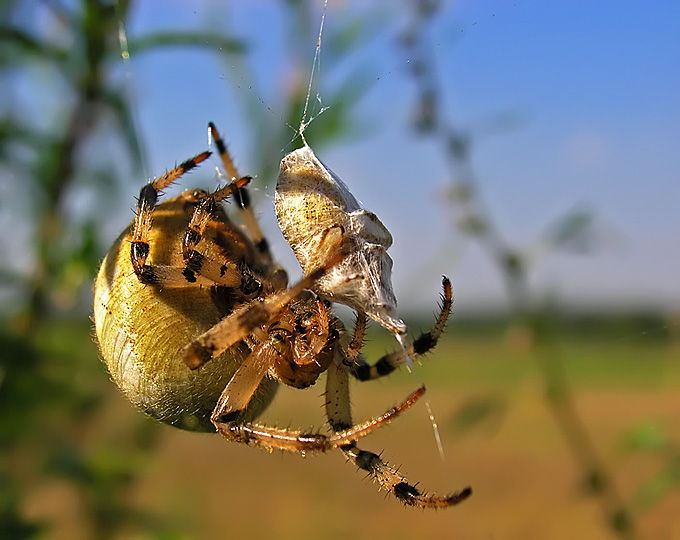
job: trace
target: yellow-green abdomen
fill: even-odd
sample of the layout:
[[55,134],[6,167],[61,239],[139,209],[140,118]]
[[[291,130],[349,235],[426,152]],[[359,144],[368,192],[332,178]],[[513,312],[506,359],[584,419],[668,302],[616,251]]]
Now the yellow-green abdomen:
[[[130,247],[129,234],[126,230],[116,241],[102,264],[95,283],[94,296],[94,318],[96,334],[102,356],[114,381],[132,403],[153,417],[181,428],[200,431],[215,431],[209,417],[222,391],[250,351],[243,343],[195,371],[191,371],[180,359],[179,350],[224,317],[212,300],[209,289],[196,287],[172,289],[141,284],[134,272],[130,260]],[[251,402],[247,415],[248,419],[255,417],[269,404],[276,390],[276,382],[266,379]]]

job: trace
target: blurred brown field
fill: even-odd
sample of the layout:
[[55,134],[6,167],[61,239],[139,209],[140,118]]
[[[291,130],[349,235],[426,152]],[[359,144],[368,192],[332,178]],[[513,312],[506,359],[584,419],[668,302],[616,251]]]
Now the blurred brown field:
[[[144,420],[119,394],[98,365],[90,380],[105,395],[95,413],[66,436],[80,451],[97,453],[100,471],[115,471],[119,462],[136,461],[122,493],[127,504],[157,521],[158,534],[145,533],[139,523],[118,524],[104,537],[117,538],[445,538],[592,539],[615,538],[601,511],[599,498],[587,493],[581,469],[574,461],[545,404],[544,391],[534,369],[536,348],[505,333],[457,331],[455,321],[438,347],[416,370],[416,376],[400,372],[383,381],[352,384],[355,419],[365,419],[394,405],[422,380],[441,433],[446,460],[440,458],[426,409],[421,402],[390,425],[361,441],[361,447],[379,452],[425,489],[446,492],[472,485],[474,496],[459,506],[439,512],[408,509],[377,491],[376,487],[338,453],[304,457],[267,452],[230,443],[217,436],[185,432]],[[680,347],[670,339],[658,340],[635,331],[618,338],[592,336],[586,339],[563,338],[557,343],[580,415],[621,495],[631,504],[639,538],[680,538],[680,492],[677,488],[655,498],[653,478],[664,468],[664,453],[631,449],[637,439],[669,438],[668,443],[680,444]],[[28,520],[49,523],[47,539],[101,537],[93,528],[89,495],[72,482],[49,475],[33,477],[20,513]],[[282,389],[263,421],[282,426],[323,428],[322,385],[303,391]],[[394,345],[390,337],[377,332],[368,342],[364,352],[374,360]],[[30,447],[15,455],[19,469],[46,449]],[[140,431],[153,439],[146,452],[139,453]],[[89,343],[81,349],[96,364],[97,352]]]

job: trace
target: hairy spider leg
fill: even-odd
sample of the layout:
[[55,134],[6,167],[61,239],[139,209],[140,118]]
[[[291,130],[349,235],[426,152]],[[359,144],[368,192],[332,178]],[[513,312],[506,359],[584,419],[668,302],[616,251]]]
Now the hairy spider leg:
[[329,435],[276,428],[254,423],[245,423],[241,421],[241,414],[247,407],[254,393],[272,365],[275,354],[275,338],[267,338],[256,347],[236,372],[224,390],[212,415],[211,419],[218,431],[229,440],[246,444],[254,444],[268,449],[302,453],[311,452],[324,452],[350,445],[356,440],[367,435],[386,424],[414,404],[423,394],[425,390],[422,386],[412,393],[401,403],[378,416],[356,425],[348,426]]
[[[368,364],[360,353],[363,337],[365,332],[367,319],[365,314],[358,313],[352,342],[348,350],[348,359],[351,364],[350,373],[360,381],[373,380],[387,375],[407,362],[403,350],[399,349],[385,355],[374,364]],[[423,333],[405,347],[406,352],[412,359],[416,359],[433,349],[437,344],[445,328],[452,306],[452,290],[450,280],[444,276],[442,280],[443,292],[441,296],[440,312],[432,329]]]
[[197,155],[177,166],[160,177],[151,181],[141,188],[137,204],[136,215],[132,231],[131,246],[131,260],[135,273],[143,283],[156,281],[153,269],[145,264],[149,253],[149,236],[152,224],[152,214],[158,200],[160,192],[180,177],[194,168],[212,154],[208,151]]
[[[141,188],[137,205],[136,216],[131,235],[131,259],[135,273],[142,283],[160,285],[167,287],[184,287],[194,285],[210,285],[214,283],[207,280],[192,280],[191,274],[187,277],[186,268],[163,265],[147,265],[146,261],[150,252],[149,237],[152,225],[153,212],[161,192],[180,177],[194,168],[210,156],[212,152],[206,151],[182,163],[162,176],[148,183]],[[230,274],[223,284],[231,287],[240,285],[240,277]]]
[[[379,487],[389,492],[405,505],[423,508],[443,508],[458,504],[469,497],[472,493],[471,487],[467,487],[460,491],[446,496],[430,495],[424,493],[412,484],[392,466],[375,453],[357,448],[356,443],[352,442],[340,447],[346,458],[359,468],[366,471],[373,480],[378,483]],[[326,413],[331,427],[334,432],[341,432],[352,425],[352,419],[349,392],[349,371],[347,365],[342,361],[336,361],[329,367],[327,376],[326,397]]]
[[345,254],[340,250],[336,255],[325,264],[304,277],[296,284],[286,289],[273,293],[265,298],[256,298],[240,307],[217,323],[180,351],[180,356],[189,368],[196,369],[238,343],[258,328],[269,323],[294,299],[304,290],[312,287],[313,283],[327,273],[329,269],[342,260]]
[[183,246],[183,254],[185,259],[189,259],[192,252],[200,241],[208,224],[212,221],[219,202],[225,199],[232,194],[239,188],[245,186],[250,180],[248,176],[231,182],[222,188],[204,197],[195,207],[185,235]]
[[194,283],[203,277],[202,281],[209,281],[208,285],[223,285],[231,287],[238,286],[246,296],[259,293],[262,288],[261,283],[251,275],[250,271],[244,265],[237,265],[230,261],[220,261],[207,257],[196,249],[205,231],[206,227],[210,226],[214,228],[220,226],[214,220],[214,215],[220,202],[236,192],[250,181],[249,176],[233,181],[220,189],[202,198],[195,208],[186,230],[183,245],[183,256],[187,264],[182,273],[188,283]]
[[[239,186],[234,197],[238,204],[240,217],[259,254],[269,263],[273,261],[268,242],[264,236],[258,221],[252,208],[248,191],[245,186]],[[209,129],[219,154],[228,177],[232,181],[240,178],[229,152],[214,123],[210,121]]]
[[[141,188],[137,206],[136,217],[131,235],[131,258],[135,273],[142,283],[174,288],[221,285],[233,288],[239,287],[249,293],[258,289],[259,285],[244,269],[229,261],[219,262],[204,256],[194,249],[184,249],[185,266],[155,265],[145,264],[150,251],[149,238],[152,225],[152,217],[161,191],[210,156],[211,152],[204,152],[188,160]],[[214,201],[222,200],[237,190],[239,186],[244,185],[248,181],[243,179],[232,183],[210,195],[199,193],[192,194],[199,200],[189,226],[194,225],[194,220],[201,224],[196,227],[200,231],[197,243],[205,227],[201,220],[208,215],[207,209],[214,209]],[[185,237],[192,239],[191,229],[188,229]]]
[[349,426],[329,436],[321,434],[311,434],[250,423],[243,423],[240,418],[262,380],[272,366],[276,355],[276,337],[268,336],[262,327],[271,323],[286,305],[343,258],[342,252],[325,266],[316,270],[292,287],[263,299],[259,298],[251,301],[229,315],[180,351],[180,356],[191,369],[196,369],[251,334],[259,342],[234,375],[223,391],[210,419],[227,439],[243,443],[252,443],[270,449],[276,449],[294,452],[323,452],[348,445],[384,425],[413,405],[425,392],[424,386],[411,393],[400,405],[390,409],[383,414],[356,425]]

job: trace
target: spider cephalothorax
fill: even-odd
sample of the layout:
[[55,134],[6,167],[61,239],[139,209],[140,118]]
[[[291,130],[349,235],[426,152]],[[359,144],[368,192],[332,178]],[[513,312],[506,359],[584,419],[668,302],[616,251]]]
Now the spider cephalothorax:
[[325,372],[330,365],[338,345],[340,324],[338,320],[328,313],[326,305],[321,301],[310,298],[292,300],[284,309],[274,324],[268,330],[270,338],[275,342],[272,346],[276,351],[276,357],[273,361],[274,376],[287,385],[298,388],[305,388],[314,384],[321,373]]
[[[318,263],[304,268],[305,278],[289,287],[286,272],[275,263],[250,206],[246,187],[249,177],[240,178],[214,125],[209,126],[230,182],[216,192],[190,191],[157,205],[160,191],[210,156],[208,151],[198,155],[141,188],[135,221],[116,240],[101,265],[94,287],[94,322],[99,348],[114,381],[134,404],[157,419],[181,428],[205,431],[216,430],[228,439],[272,449],[300,452],[338,450],[405,504],[422,507],[447,507],[468,498],[470,488],[448,496],[425,496],[376,454],[358,449],[355,442],[409,408],[425,391],[421,386],[399,405],[374,418],[356,425],[351,418],[348,377],[366,381],[388,374],[405,361],[404,351],[390,352],[371,366],[361,355],[367,313],[395,331],[401,331],[400,321],[392,316],[396,303],[383,305],[369,295],[363,300],[352,299],[352,291],[365,287],[365,276],[346,263],[359,255],[351,222],[329,224],[320,234]],[[327,435],[275,428],[255,423],[257,416],[269,405],[280,383],[300,389],[314,384],[322,373],[326,373],[325,408],[331,433]],[[413,359],[433,348],[443,330],[451,308],[451,287],[446,277],[441,310],[433,329],[406,346],[406,351]],[[357,321],[352,336],[332,313],[327,300],[333,298],[327,275],[350,287],[336,298],[357,309]],[[234,200],[244,229],[234,224],[219,202],[230,197]],[[340,209],[381,226],[390,239],[382,235],[382,255],[392,239],[379,221],[359,209]]]

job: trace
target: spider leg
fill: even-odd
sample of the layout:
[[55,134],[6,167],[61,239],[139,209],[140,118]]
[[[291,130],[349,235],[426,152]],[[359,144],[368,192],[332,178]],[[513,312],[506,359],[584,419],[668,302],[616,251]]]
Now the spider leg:
[[[249,193],[244,185],[238,188],[235,193],[235,198],[239,207],[239,215],[259,253],[267,262],[272,262],[272,257],[268,243],[262,232],[261,228],[251,206]],[[225,144],[218,131],[214,123],[210,121],[209,128],[228,177],[232,181],[240,177]]]
[[366,364],[366,363],[361,354],[361,350],[363,345],[367,324],[367,315],[363,312],[357,312],[356,317],[353,336],[348,346],[347,351],[346,359],[343,359],[343,363],[349,368],[353,368],[357,365]]
[[239,187],[245,186],[251,180],[247,177],[231,182],[215,192],[204,197],[196,206],[186,231],[184,240],[183,253],[185,259],[189,259],[203,235],[208,224],[212,223],[213,215],[216,209],[217,203],[227,198],[239,189]]
[[[359,468],[366,471],[371,478],[383,489],[389,492],[405,505],[423,508],[443,508],[455,505],[468,498],[472,493],[471,487],[467,487],[460,491],[446,496],[430,495],[424,494],[412,484],[392,466],[375,453],[357,448],[356,443],[352,442],[340,447],[346,458]],[[351,411],[349,395],[349,384],[347,367],[341,362],[331,364],[328,371],[326,394],[326,412],[332,429],[337,432],[343,430],[352,425]]]
[[413,485],[392,466],[387,463],[378,455],[372,452],[359,449],[355,444],[351,444],[341,448],[346,457],[359,468],[368,472],[369,476],[379,484],[381,488],[385,489],[394,495],[403,505],[424,508],[444,508],[456,505],[470,497],[473,490],[468,486],[458,492],[443,496],[425,494]]
[[230,424],[232,420],[236,420],[246,408],[257,388],[266,374],[271,364],[265,342],[256,347],[246,359],[233,376],[223,391],[211,416],[211,420],[221,432],[228,436],[230,431],[225,432],[220,426]]
[[229,440],[249,444],[255,444],[265,448],[296,452],[322,452],[349,445],[359,438],[367,435],[385,424],[411,406],[424,393],[424,388],[420,388],[407,397],[405,401],[381,415],[358,425],[339,430],[329,436],[317,433],[310,433],[270,427],[258,424],[240,422],[241,417],[256,390],[272,363],[271,355],[273,340],[267,339],[258,345],[239,368],[225,388],[214,410],[211,419],[218,431]]
[[137,273],[139,280],[144,284],[160,286],[167,288],[208,287],[217,285],[240,289],[246,297],[253,295],[261,290],[261,284],[246,265],[239,265],[227,260],[219,262],[202,254],[196,250],[191,250],[184,266],[178,265],[144,264]]
[[230,287],[239,287],[247,296],[261,291],[262,286],[250,273],[246,268],[228,261],[224,262],[217,261],[200,253],[196,248],[208,226],[214,227],[213,215],[219,202],[227,198],[249,182],[250,178],[246,177],[231,182],[215,192],[204,197],[195,208],[185,234],[183,246],[183,254],[186,264],[182,272],[185,282],[192,284],[201,280],[201,284],[207,281],[209,285],[222,285]]
[[[355,378],[361,381],[373,380],[390,374],[398,367],[406,363],[403,350],[396,350],[383,356],[373,365],[367,363],[365,359],[359,354],[366,324],[366,314],[358,313],[353,342],[348,349],[348,359],[351,363],[350,372]],[[443,291],[441,298],[441,309],[433,328],[428,332],[423,333],[405,347],[407,353],[412,359],[416,359],[434,348],[442,334],[451,311],[452,301],[452,294],[451,283],[445,276],[442,281]]]
[[145,263],[149,253],[149,236],[151,228],[152,214],[160,192],[184,174],[195,167],[210,156],[211,152],[204,152],[184,162],[162,176],[148,183],[141,188],[137,206],[136,217],[132,231],[131,248],[131,259],[135,272],[142,282],[145,282]]
[[324,266],[320,267],[289,288],[272,294],[263,298],[256,298],[234,311],[186,346],[180,351],[180,355],[188,367],[195,369],[219,355],[242,340],[255,329],[272,321],[276,315],[282,311],[286,305],[304,290],[310,288],[315,280],[319,279],[323,275],[344,256],[341,252]]
[[141,189],[138,203],[136,220],[132,231],[131,254],[134,270],[141,283],[162,286],[167,288],[204,287],[220,285],[232,288],[240,288],[246,296],[260,291],[261,285],[244,266],[228,261],[219,262],[200,253],[195,248],[209,224],[214,224],[212,217],[216,204],[247,183],[249,179],[241,179],[228,185],[209,195],[202,194],[196,195],[198,201],[186,231],[184,243],[184,252],[185,266],[179,266],[155,264],[145,264],[149,253],[149,237],[153,211],[160,191],[209,156],[208,151],[182,164]]

